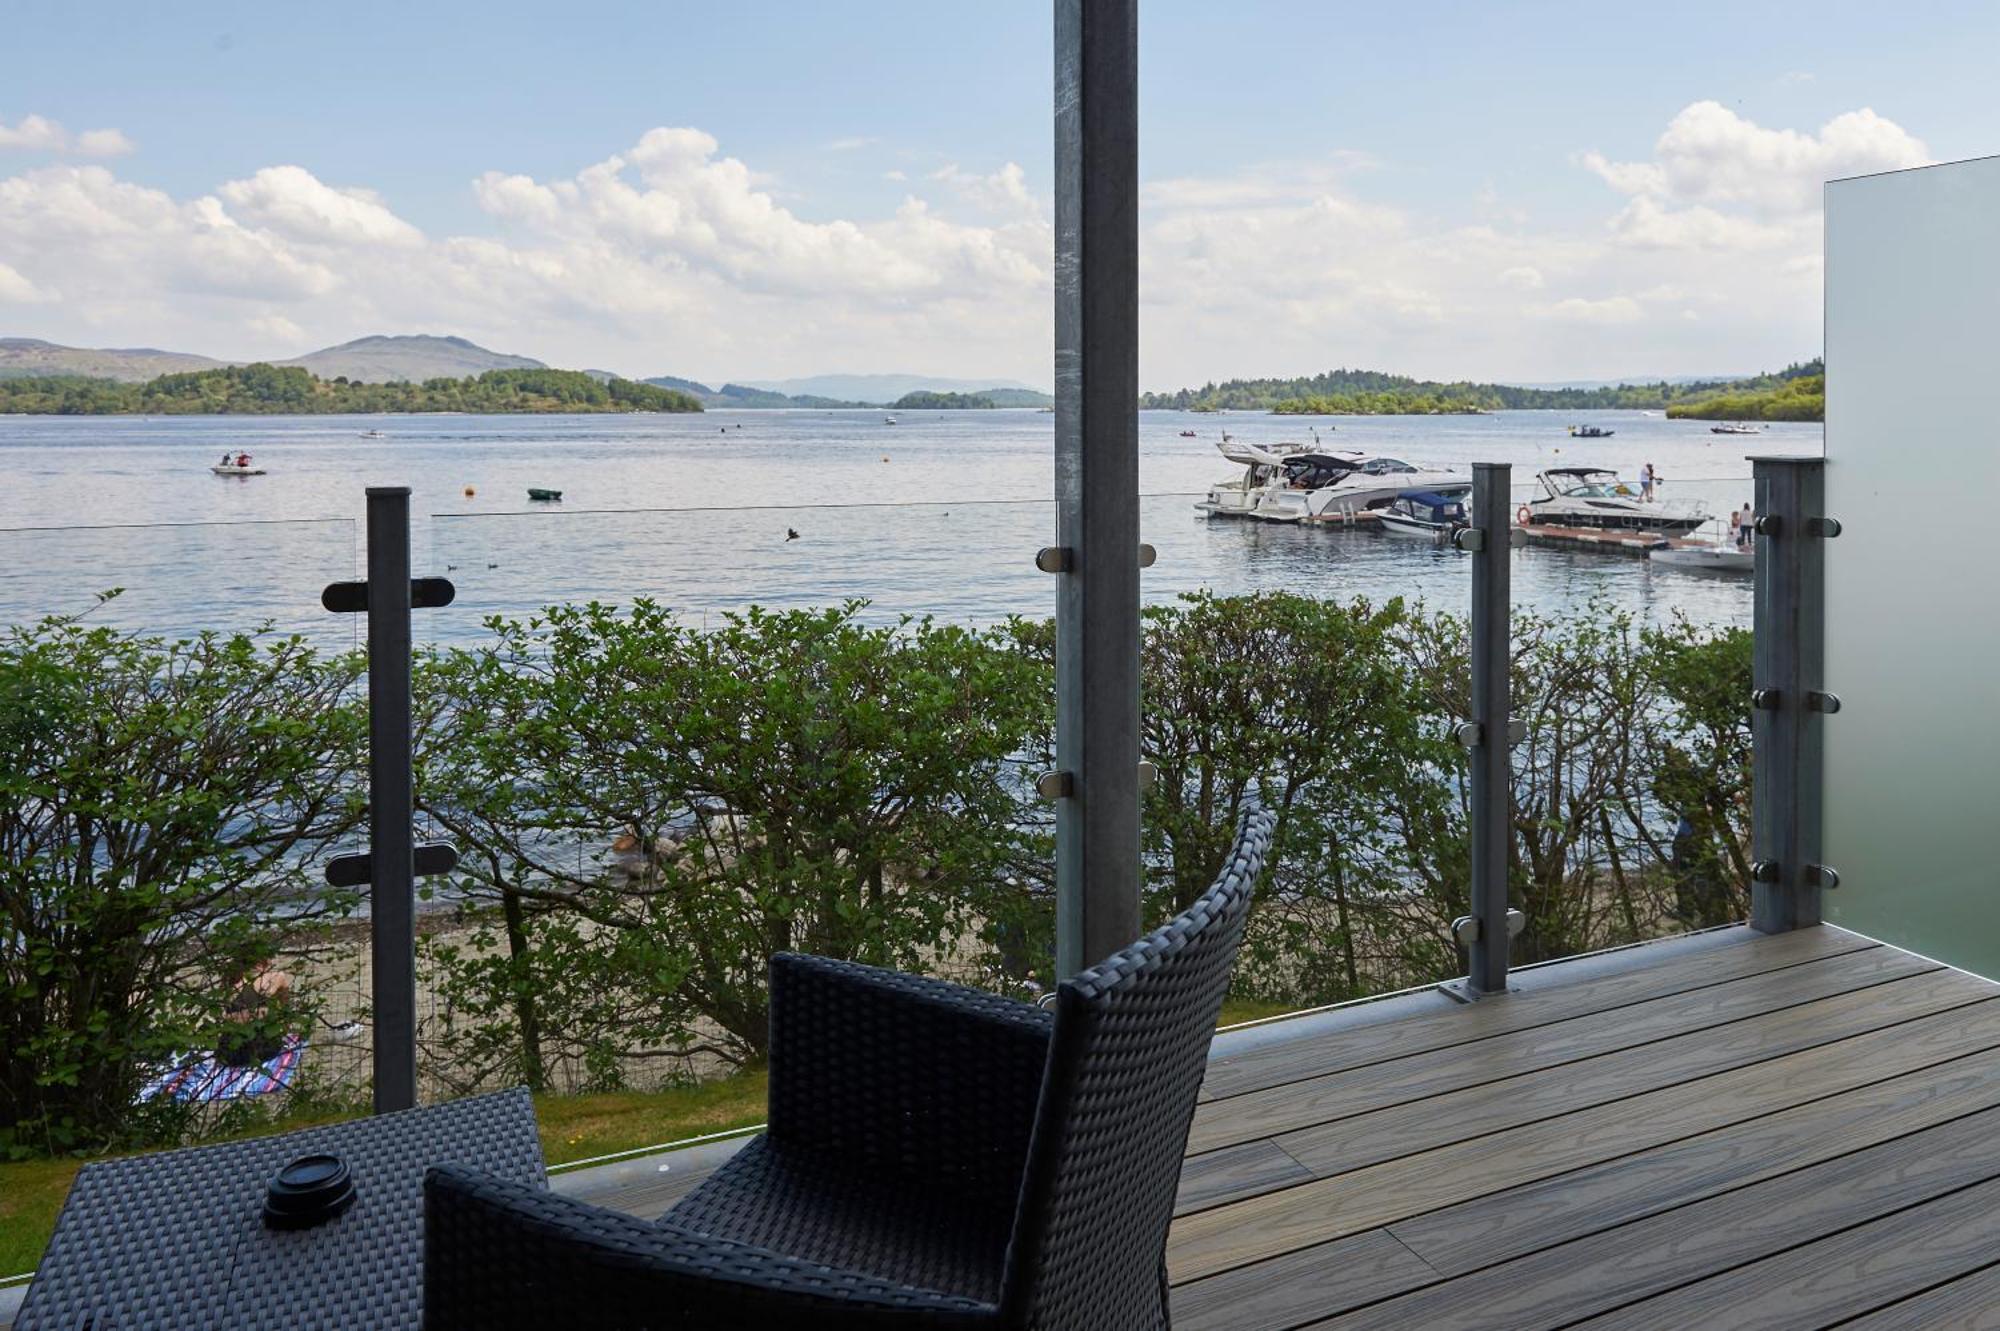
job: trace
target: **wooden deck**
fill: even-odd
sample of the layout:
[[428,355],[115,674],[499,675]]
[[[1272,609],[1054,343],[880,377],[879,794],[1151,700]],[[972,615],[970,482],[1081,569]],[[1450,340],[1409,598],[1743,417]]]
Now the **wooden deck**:
[[[1194,1121],[1168,1259],[1179,1331],[1279,1331],[1292,1328],[1864,1328],[2000,1327],[2000,986],[1829,927],[1767,938],[1739,928],[1518,972],[1519,992],[1463,1006],[1432,992],[1284,1021],[1219,1038]],[[656,1216],[734,1149],[719,1143],[557,1177],[560,1191]]]
[[1590,1328],[2000,1326],[2000,986],[1827,927],[1773,938],[1737,930],[1696,954],[1634,950],[1628,964],[1563,981],[1563,964],[1538,970],[1533,991],[1282,1042],[1214,1060],[1195,1120],[1169,1258],[1177,1328]]
[[[1278,1331],[1282,1328],[1861,1327],[2000,1326],[2000,986],[1823,926],[1774,938],[1734,929],[1693,941],[1518,972],[1522,991],[1467,1007],[1432,994],[1264,1027],[1254,1048],[1220,1041],[1194,1121],[1169,1259],[1178,1331]],[[599,1200],[656,1215],[704,1170],[658,1170],[657,1161],[639,1163],[616,1189],[581,1189]]]

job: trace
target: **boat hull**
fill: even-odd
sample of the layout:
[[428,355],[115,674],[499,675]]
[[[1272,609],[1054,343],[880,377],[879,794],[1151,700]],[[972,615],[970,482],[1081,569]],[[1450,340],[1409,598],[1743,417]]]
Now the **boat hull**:
[[265,469],[257,467],[239,467],[231,466],[227,467],[212,465],[210,469],[212,473],[221,476],[238,476],[242,477],[266,475]]
[[1747,574],[1755,572],[1755,560],[1753,552],[1716,547],[1683,547],[1650,551],[1649,556],[1650,561],[1666,567],[1698,572],[1730,574]]

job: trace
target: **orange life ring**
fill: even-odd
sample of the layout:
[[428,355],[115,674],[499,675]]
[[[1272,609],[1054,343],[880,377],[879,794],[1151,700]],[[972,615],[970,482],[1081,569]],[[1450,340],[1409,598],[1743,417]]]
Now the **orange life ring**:
[[1528,505],[1524,504],[1517,510],[1517,525],[1525,527],[1530,524],[1532,514]]

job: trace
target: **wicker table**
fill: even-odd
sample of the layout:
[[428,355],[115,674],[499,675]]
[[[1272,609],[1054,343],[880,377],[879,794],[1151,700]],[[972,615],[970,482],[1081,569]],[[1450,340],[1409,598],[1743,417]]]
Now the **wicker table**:
[[[275,1136],[87,1165],[79,1174],[15,1325],[17,1331],[73,1331],[77,1328],[417,1328],[422,1315],[422,1175],[430,1163],[459,1164],[539,1187],[545,1178],[531,1099],[523,1089]],[[261,1219],[267,1184],[275,1170],[299,1156],[316,1153],[338,1154],[352,1170],[357,1199],[345,1213],[312,1229],[289,1231],[267,1228]]]

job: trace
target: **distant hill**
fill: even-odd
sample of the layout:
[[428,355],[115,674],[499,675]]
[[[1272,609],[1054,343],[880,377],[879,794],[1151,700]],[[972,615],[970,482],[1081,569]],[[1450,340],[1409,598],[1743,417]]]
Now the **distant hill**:
[[642,380],[646,384],[691,395],[707,407],[730,409],[836,409],[874,406],[878,404],[807,395],[792,396],[781,392],[730,382],[715,390],[702,383],[671,375],[660,375]]
[[[1344,369],[1293,379],[1238,379],[1165,393],[1147,393],[1141,395],[1141,409],[1226,410],[1266,410],[1279,414],[1314,415],[1349,414],[1442,414],[1513,409],[1659,409],[1726,396],[1768,392],[1788,382],[1823,375],[1823,364],[1817,358],[1774,373],[1735,380],[1630,384],[1591,388],[1534,388],[1490,383],[1425,381],[1374,371]],[[1790,409],[1807,410],[1794,399]]]
[[802,396],[844,400],[866,405],[889,405],[909,393],[919,391],[980,393],[995,389],[1022,390],[1037,394],[1039,401],[1028,405],[1047,405],[1051,400],[1024,382],[999,378],[963,379],[903,374],[830,374],[775,381],[743,381],[744,387],[780,393],[794,397]]
[[275,364],[302,367],[321,379],[331,380],[340,377],[363,383],[421,382],[434,378],[465,378],[497,369],[549,369],[540,360],[490,351],[461,337],[423,335],[391,336],[368,336]]
[[406,381],[379,383],[320,379],[301,367],[259,363],[164,375],[141,384],[82,377],[16,377],[0,380],[0,414],[122,415],[217,414],[301,414],[402,412],[528,413],[619,412],[700,412],[702,403],[686,394],[616,378],[602,383],[585,372],[519,368],[495,369],[470,377],[436,377],[419,384]]
[[146,348],[114,348],[92,349],[68,347],[33,338],[0,338],[0,379],[28,377],[69,376],[117,380],[123,382],[145,382],[163,374],[221,368],[226,362],[199,355]]
[[698,382],[674,376],[664,375],[645,379],[641,382],[660,387],[688,393],[696,397],[705,398],[715,396],[715,390]]

